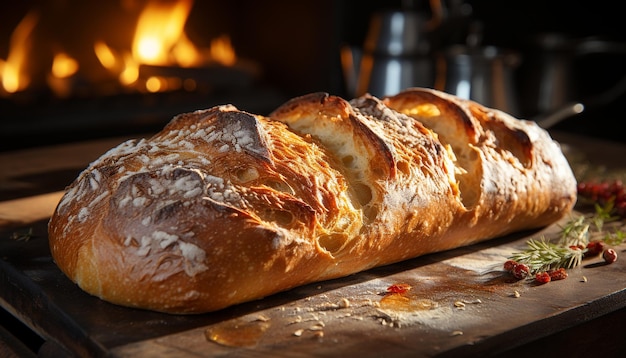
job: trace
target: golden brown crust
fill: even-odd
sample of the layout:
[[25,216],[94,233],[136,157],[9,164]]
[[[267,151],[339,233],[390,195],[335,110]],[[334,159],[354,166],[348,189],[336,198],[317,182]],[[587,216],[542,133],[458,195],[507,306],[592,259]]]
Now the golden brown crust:
[[368,95],[349,101],[320,92],[292,99],[266,117],[246,113],[228,105],[176,116],[165,128],[150,139],[123,143],[96,160],[71,184],[49,223],[50,251],[61,270],[87,292],[120,305],[173,313],[209,312],[283,291],[303,284],[343,276],[369,268],[485,240],[519,230],[539,227],[555,222],[571,210],[576,199],[575,179],[557,143],[535,124],[435,91],[415,88],[382,100]]

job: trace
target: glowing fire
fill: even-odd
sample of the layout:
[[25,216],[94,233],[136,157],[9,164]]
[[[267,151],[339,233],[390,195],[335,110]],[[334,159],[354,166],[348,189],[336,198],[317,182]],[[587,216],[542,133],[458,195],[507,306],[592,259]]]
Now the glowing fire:
[[103,66],[110,69],[115,68],[117,64],[117,56],[104,42],[98,41],[94,45],[94,51],[97,57]]
[[[185,33],[184,28],[193,4],[193,0],[162,1],[147,1],[138,18],[130,49],[113,48],[104,41],[96,41],[93,45],[93,50],[101,66],[118,79],[119,83],[125,87],[131,87],[152,92],[181,88],[188,89],[196,86],[187,79],[161,78],[141,78],[141,66],[158,66],[188,68],[204,66],[214,63],[224,66],[234,66],[238,61],[229,37],[225,34],[212,41],[209,49],[198,49]],[[5,93],[13,93],[25,90],[31,83],[27,69],[28,59],[35,57],[31,51],[33,31],[37,25],[39,18],[37,14],[32,11],[21,21],[12,34],[8,57],[5,61],[0,58],[0,81]],[[54,54],[48,77],[48,84],[56,92],[63,80],[69,81],[81,68],[78,60],[63,52]]]
[[[169,65],[174,62],[180,64],[180,58],[184,62],[193,64],[198,56],[197,50],[184,35],[184,26],[192,5],[192,0],[184,0],[176,2],[156,2],[148,3],[139,18],[132,47],[133,58],[141,63],[153,65]],[[180,49],[174,50],[178,46],[179,40],[182,44]]]
[[[213,41],[208,52],[197,48],[187,36],[184,31],[184,27],[193,3],[192,0],[180,0],[176,2],[156,2],[148,3],[142,12],[138,20],[130,54],[116,55],[105,43],[97,43],[95,47],[96,54],[102,65],[113,72],[118,71],[120,83],[127,86],[134,84],[139,80],[141,65],[192,67],[204,65],[212,61],[227,66],[235,65],[237,59],[229,37],[224,35]],[[145,89],[151,92],[164,91],[170,89],[183,87],[191,89],[194,85],[171,78],[149,77],[144,81]]]
[[68,55],[64,53],[59,53],[53,57],[53,62],[51,72],[55,78],[65,78],[69,77],[73,75],[78,71],[79,65],[77,61]]
[[30,12],[25,17],[18,25],[11,37],[10,42],[10,49],[8,57],[6,61],[0,60],[0,76],[4,90],[9,93],[13,93],[24,90],[28,85],[30,81],[29,75],[24,69],[27,62],[29,38],[38,20],[38,14],[34,12]]
[[229,36],[223,35],[216,39],[211,42],[210,52],[211,58],[217,62],[227,66],[231,66],[235,64],[236,60],[236,56],[231,44]]

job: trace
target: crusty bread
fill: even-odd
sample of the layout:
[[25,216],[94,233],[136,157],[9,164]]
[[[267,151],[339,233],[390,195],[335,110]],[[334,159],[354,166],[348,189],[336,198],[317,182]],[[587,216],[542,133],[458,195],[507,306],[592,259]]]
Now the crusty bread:
[[68,188],[48,225],[51,254],[61,270],[87,292],[115,304],[172,313],[202,313],[261,298],[299,285],[338,277],[425,254],[463,246],[522,230],[550,225],[571,211],[576,199],[576,181],[558,144],[534,122],[519,120],[501,112],[433,90],[413,88],[383,100],[367,95],[349,101],[320,92],[292,99],[266,117],[243,112],[229,104],[178,116],[152,138],[125,142],[91,163]]

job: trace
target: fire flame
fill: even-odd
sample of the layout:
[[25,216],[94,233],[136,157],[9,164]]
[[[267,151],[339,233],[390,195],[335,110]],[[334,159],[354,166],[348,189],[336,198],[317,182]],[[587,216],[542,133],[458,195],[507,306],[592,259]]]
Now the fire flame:
[[59,78],[66,78],[71,76],[77,72],[79,67],[78,63],[75,59],[64,53],[59,53],[53,57],[53,62],[51,72],[54,77]]
[[105,43],[101,41],[97,41],[94,45],[94,51],[98,59],[102,65],[106,68],[111,69],[116,67],[117,63],[117,57],[113,50],[108,47]]
[[177,63],[183,67],[191,67],[200,64],[202,59],[202,56],[199,51],[194,45],[187,37],[184,33],[173,48],[172,53]]
[[211,58],[217,62],[226,66],[231,66],[235,64],[237,59],[231,43],[230,39],[227,35],[223,35],[215,39],[211,43],[210,52]]
[[[185,32],[185,25],[195,0],[182,0],[168,1],[148,0],[138,17],[134,34],[129,34],[130,48],[123,49],[110,47],[105,41],[96,41],[93,45],[93,50],[101,66],[117,79],[122,86],[152,92],[183,88],[187,90],[196,88],[192,78],[142,78],[141,65],[190,68],[208,65],[212,63],[224,66],[234,66],[238,60],[229,36],[222,35],[212,40],[209,48],[199,48],[190,40]],[[5,93],[10,94],[24,90],[35,81],[31,80],[27,67],[30,61],[36,60],[38,56],[31,51],[34,45],[32,39],[39,20],[39,14],[32,10],[21,21],[12,34],[7,60],[0,59],[0,84]],[[65,94],[71,92],[71,78],[81,70],[80,61],[63,52],[55,53],[48,76],[48,84],[56,92],[62,87]]]
[[24,68],[27,64],[29,39],[38,21],[39,17],[38,13],[34,12],[29,12],[20,22],[12,34],[10,42],[9,54],[6,61],[0,60],[0,76],[4,90],[9,93],[13,93],[24,90],[28,85],[30,81],[29,75]]
[[[236,64],[237,58],[229,37],[224,34],[211,42],[211,47],[206,51],[197,48],[184,32],[184,28],[194,0],[180,0],[175,2],[161,2],[157,1],[148,3],[141,13],[136,26],[131,54],[118,55],[103,42],[97,43],[94,48],[96,55],[104,67],[119,74],[119,82],[127,87],[136,84],[139,79],[141,65],[166,66],[179,66],[185,68],[205,65],[212,61],[225,66],[232,66]],[[180,79],[151,77],[144,80],[145,89],[151,92],[163,91],[174,88],[194,88],[195,86],[187,81],[179,82]]]
[[[182,51],[173,51],[180,40],[186,40],[184,33],[184,27],[193,2],[192,0],[181,0],[176,2],[154,2],[148,3],[140,15],[137,24],[136,31],[132,47],[132,51],[133,57],[140,63],[154,65],[169,65],[173,62],[179,62],[181,55],[177,56],[177,52],[183,52],[182,56],[190,56],[195,57],[197,51],[190,41],[185,41],[184,48]],[[182,60],[188,63],[189,60]]]

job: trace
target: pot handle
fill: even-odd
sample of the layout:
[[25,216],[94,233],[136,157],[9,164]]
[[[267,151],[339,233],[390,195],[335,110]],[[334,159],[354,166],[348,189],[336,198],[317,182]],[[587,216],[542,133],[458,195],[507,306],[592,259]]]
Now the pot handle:
[[549,129],[558,123],[571,117],[578,114],[582,113],[584,109],[584,104],[577,102],[571,102],[562,107],[547,114],[542,115],[534,118],[533,119],[538,125],[545,129]]

